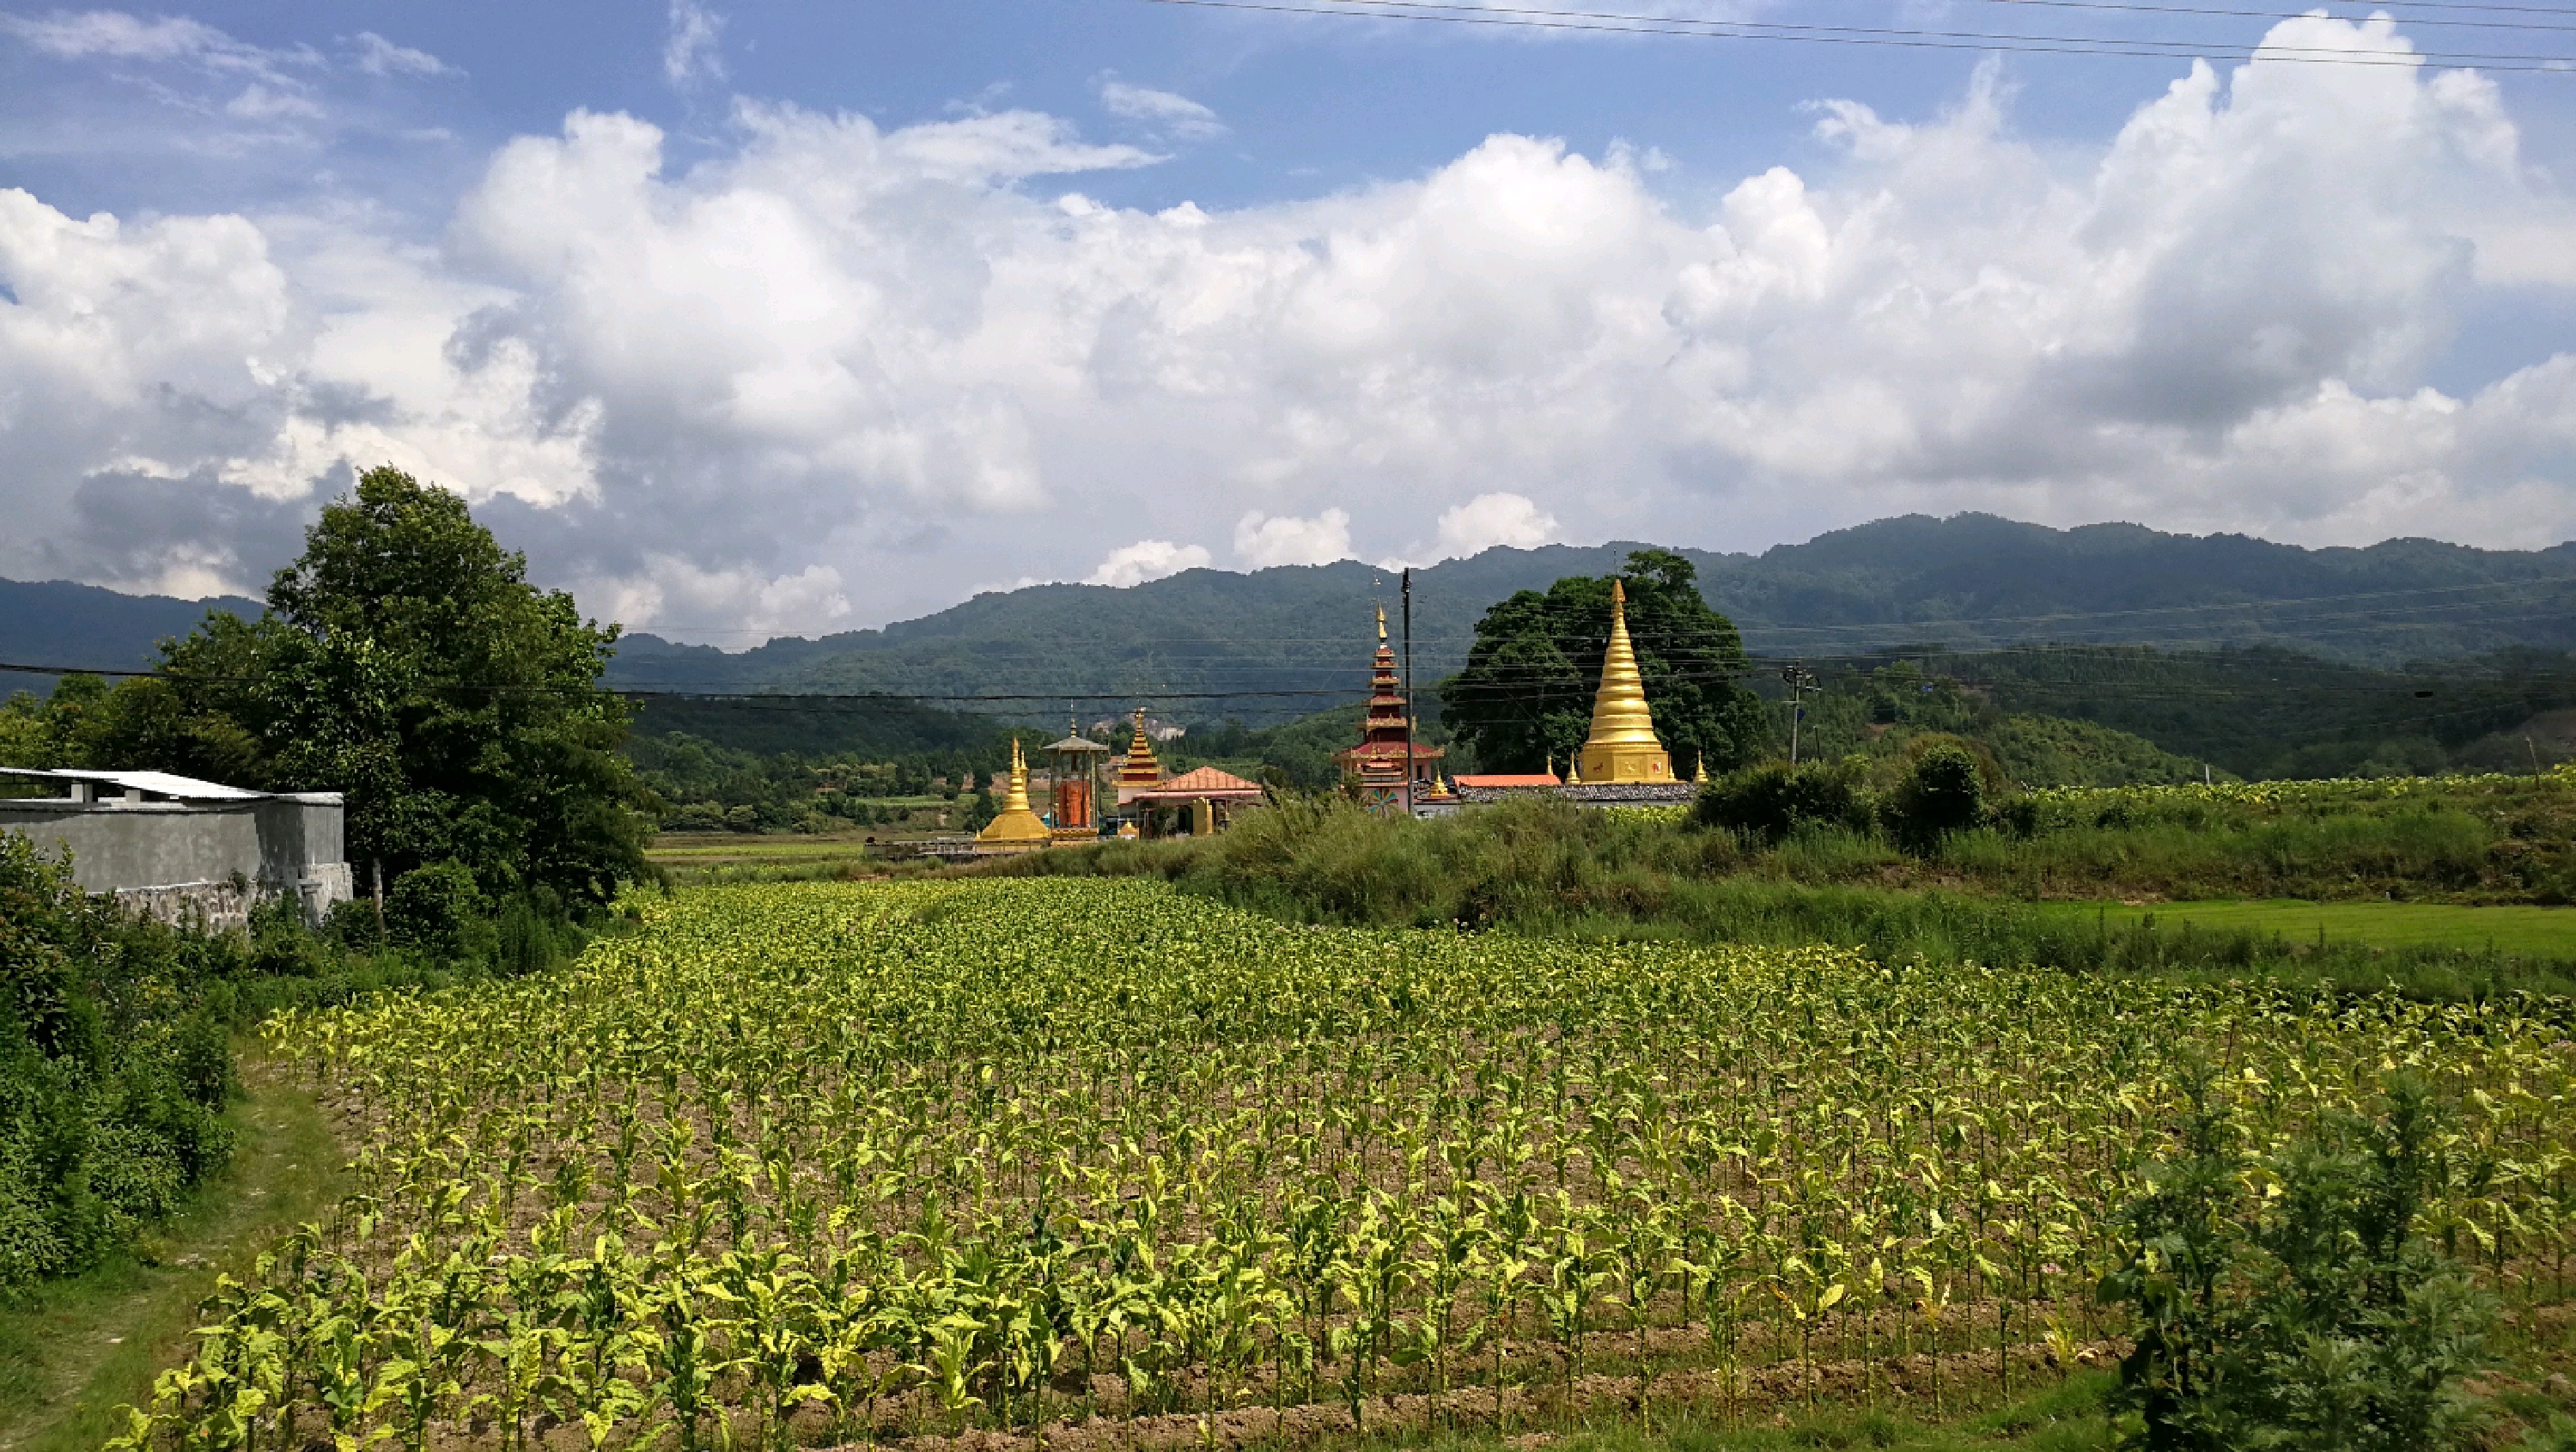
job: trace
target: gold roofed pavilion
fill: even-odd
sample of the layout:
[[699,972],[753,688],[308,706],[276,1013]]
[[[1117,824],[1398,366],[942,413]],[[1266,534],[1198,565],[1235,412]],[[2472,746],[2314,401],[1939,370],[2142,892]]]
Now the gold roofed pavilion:
[[1031,807],[1028,794],[1028,775],[1019,740],[1012,737],[1012,760],[1006,798],[1002,807],[993,820],[976,835],[976,850],[979,854],[1000,854],[1032,851],[1051,845],[1052,833]]
[[1624,617],[1624,587],[1618,579],[1613,580],[1611,629],[1588,735],[1568,781],[1590,784],[1669,783],[1675,781],[1669,756],[1656,733]]

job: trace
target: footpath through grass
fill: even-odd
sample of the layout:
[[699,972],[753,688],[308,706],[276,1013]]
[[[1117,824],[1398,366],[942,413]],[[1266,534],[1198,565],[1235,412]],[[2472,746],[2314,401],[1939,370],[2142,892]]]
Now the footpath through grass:
[[244,1273],[260,1250],[299,1222],[317,1217],[333,1199],[341,1155],[311,1098],[244,1041],[242,1071],[247,1093],[227,1114],[240,1137],[234,1160],[227,1172],[204,1186],[184,1212],[145,1236],[137,1247],[79,1275],[41,1283],[0,1306],[0,1452],[88,1452],[122,1429],[115,1408],[148,1402],[154,1372],[184,1357],[199,1305],[223,1272]]

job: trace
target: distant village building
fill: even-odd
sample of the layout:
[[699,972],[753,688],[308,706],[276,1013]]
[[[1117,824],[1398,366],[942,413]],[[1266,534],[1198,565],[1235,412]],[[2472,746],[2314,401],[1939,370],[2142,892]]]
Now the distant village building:
[[332,904],[351,899],[354,879],[344,854],[344,801],[339,793],[265,793],[163,773],[0,767],[0,776],[62,783],[62,796],[0,799],[0,829],[21,834],[49,853],[71,852],[73,882],[87,891],[112,893],[129,909],[172,923],[191,922],[214,928],[246,926],[252,906],[279,898],[294,897],[308,922],[319,924]]

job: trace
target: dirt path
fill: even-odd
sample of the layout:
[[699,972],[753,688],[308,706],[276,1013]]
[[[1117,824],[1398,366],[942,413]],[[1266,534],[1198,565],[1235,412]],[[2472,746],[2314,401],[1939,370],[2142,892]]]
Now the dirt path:
[[245,1043],[238,1045],[248,1097],[229,1112],[240,1138],[231,1168],[175,1220],[146,1237],[134,1252],[74,1278],[39,1287],[18,1304],[0,1307],[0,1452],[88,1452],[123,1429],[114,1409],[143,1400],[158,1369],[183,1356],[198,1302],[223,1271],[241,1272],[273,1237],[318,1214],[334,1194],[342,1157],[312,1099]]

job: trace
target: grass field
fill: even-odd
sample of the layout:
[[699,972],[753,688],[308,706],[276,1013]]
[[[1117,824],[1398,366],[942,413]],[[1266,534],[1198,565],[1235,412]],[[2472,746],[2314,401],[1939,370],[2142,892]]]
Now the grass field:
[[2517,905],[2485,906],[2400,902],[2316,902],[2288,899],[2249,901],[2210,901],[2146,904],[2047,904],[2043,910],[2120,927],[2146,922],[2163,929],[2190,926],[2205,931],[2275,934],[2294,944],[2361,945],[2379,949],[2444,948],[2576,961],[2576,908]]
[[884,859],[873,854],[869,837],[880,845],[915,840],[938,832],[880,827],[853,832],[822,835],[747,834],[662,834],[647,851],[646,858],[678,885],[699,885],[719,881],[823,878],[866,875],[883,870]]

